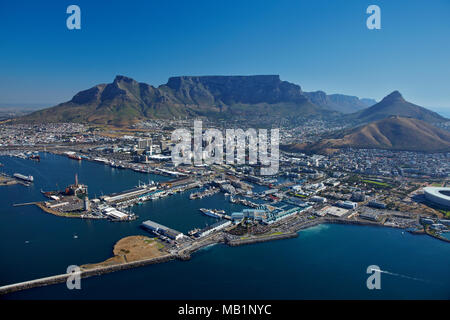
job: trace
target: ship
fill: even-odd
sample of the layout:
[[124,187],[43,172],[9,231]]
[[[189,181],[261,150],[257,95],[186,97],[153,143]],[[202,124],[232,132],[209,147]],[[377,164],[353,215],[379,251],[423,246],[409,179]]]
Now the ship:
[[34,181],[34,177],[30,175],[28,176],[23,175],[19,173],[14,173],[13,175],[15,178],[30,182],[33,182]]
[[200,208],[202,209],[199,209],[202,213],[208,216],[215,218],[223,218],[224,214],[225,216],[225,211],[221,210],[215,210]]
[[75,160],[79,160],[78,161],[82,160],[81,156],[74,154],[68,154],[68,158]]
[[200,228],[196,228],[194,229],[189,231],[188,234],[189,236],[193,236],[199,232],[200,231],[202,230]]
[[102,163],[105,164],[109,164],[109,161],[107,159],[103,158],[94,158],[93,161],[96,162]]

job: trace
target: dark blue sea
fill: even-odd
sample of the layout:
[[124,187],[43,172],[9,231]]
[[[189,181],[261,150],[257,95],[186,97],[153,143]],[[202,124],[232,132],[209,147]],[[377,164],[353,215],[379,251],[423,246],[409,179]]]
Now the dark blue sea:
[[[2,299],[450,299],[450,244],[426,236],[410,234],[401,230],[378,227],[339,225],[322,225],[299,232],[298,238],[238,247],[216,245],[205,248],[194,254],[190,261],[176,261],[117,272],[81,280],[81,290],[67,290],[65,283],[27,290],[0,297]],[[114,243],[127,235],[148,234],[138,226],[142,221],[150,219],[184,232],[213,223],[214,219],[200,214],[199,208],[220,208],[230,213],[243,207],[228,203],[222,193],[199,200],[188,200],[190,191],[132,207],[140,218],[131,222],[115,223],[104,220],[89,220],[62,218],[45,213],[34,206],[13,207],[11,204],[44,200],[39,190],[60,189],[73,182],[76,172],[80,182],[88,185],[90,198],[131,188],[142,182],[167,180],[169,178],[117,169],[101,164],[84,161],[80,162],[47,153],[41,155],[41,162],[2,156],[0,171],[10,174],[17,172],[34,175],[35,181],[30,187],[19,185],[0,187],[0,286],[66,272],[67,266],[99,262],[111,257]],[[381,270],[381,290],[368,290],[366,286],[366,268],[371,265],[378,265]]]

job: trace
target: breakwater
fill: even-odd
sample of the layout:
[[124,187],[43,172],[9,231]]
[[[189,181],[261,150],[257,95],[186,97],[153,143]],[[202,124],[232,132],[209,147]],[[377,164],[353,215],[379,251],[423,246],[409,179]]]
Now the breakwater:
[[[154,264],[166,262],[174,259],[178,256],[171,254],[169,254],[164,256],[142,260],[104,267],[87,270],[82,270],[80,273],[80,277],[83,278],[100,275],[112,272],[123,270]],[[73,272],[68,274],[62,274],[28,281],[7,285],[0,287],[0,295],[14,292],[27,289],[65,282],[69,277],[73,276]]]
[[296,232],[291,232],[287,233],[279,234],[265,236],[253,237],[237,239],[229,240],[225,243],[231,246],[237,246],[257,243],[271,241],[285,239],[293,238],[298,237],[298,233]]

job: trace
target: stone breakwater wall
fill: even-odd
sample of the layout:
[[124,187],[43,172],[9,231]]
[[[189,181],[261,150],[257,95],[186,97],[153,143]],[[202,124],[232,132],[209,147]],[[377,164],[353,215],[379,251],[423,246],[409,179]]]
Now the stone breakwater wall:
[[[80,276],[81,278],[85,278],[104,274],[121,270],[154,264],[166,262],[177,258],[177,256],[170,254],[163,256],[154,258],[131,262],[121,264],[81,271]],[[43,278],[27,281],[4,286],[0,287],[0,295],[27,289],[65,282],[69,276],[73,276],[73,274],[61,274],[57,275]]]
[[237,246],[256,243],[264,242],[269,241],[279,240],[283,239],[294,238],[298,236],[297,232],[288,232],[290,233],[285,233],[281,234],[266,236],[254,237],[242,239],[230,240],[226,243],[230,246]]

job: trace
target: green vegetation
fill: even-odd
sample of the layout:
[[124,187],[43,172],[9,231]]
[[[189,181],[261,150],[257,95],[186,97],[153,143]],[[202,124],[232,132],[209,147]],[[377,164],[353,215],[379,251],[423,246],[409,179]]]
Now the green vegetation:
[[384,187],[391,188],[392,188],[392,185],[382,182],[375,181],[371,180],[361,180],[366,183],[373,184]]
[[275,232],[270,234],[266,235],[269,236],[280,235],[284,233],[282,232]]
[[446,218],[450,218],[450,210],[446,210],[440,209],[439,212],[443,214]]

